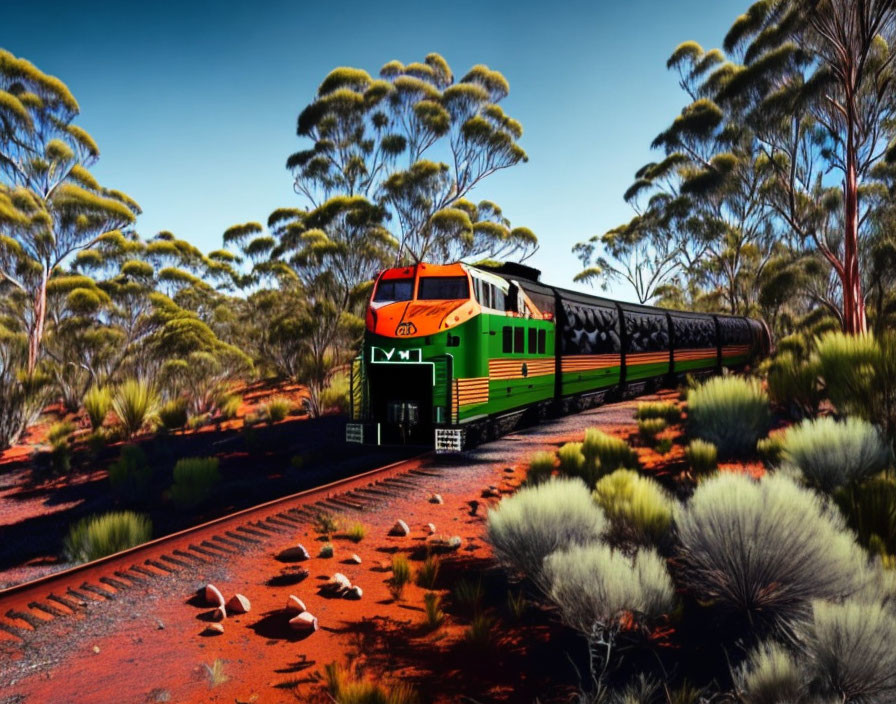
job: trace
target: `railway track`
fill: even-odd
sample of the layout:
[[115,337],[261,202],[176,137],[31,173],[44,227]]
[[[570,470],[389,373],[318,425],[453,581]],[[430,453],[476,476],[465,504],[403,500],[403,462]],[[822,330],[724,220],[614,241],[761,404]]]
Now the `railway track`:
[[51,624],[88,612],[100,604],[124,596],[129,589],[146,585],[178,573],[221,562],[250,550],[263,549],[270,543],[282,544],[322,512],[333,513],[373,510],[384,502],[424,488],[424,483],[445,473],[425,463],[431,452],[404,460],[252,507],[146,543],[140,546],[0,591],[0,639],[27,645],[31,634]]

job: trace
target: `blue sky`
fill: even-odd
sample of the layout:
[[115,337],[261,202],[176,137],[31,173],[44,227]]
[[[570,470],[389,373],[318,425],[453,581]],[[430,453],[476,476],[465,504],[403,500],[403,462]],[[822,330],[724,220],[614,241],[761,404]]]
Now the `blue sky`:
[[[284,165],[288,155],[303,145],[295,133],[295,119],[325,75],[337,65],[354,65],[374,73],[391,58],[407,63],[434,51],[442,54],[458,76],[478,62],[503,72],[512,91],[502,105],[506,112],[523,123],[529,162],[486,179],[472,197],[496,201],[515,225],[526,225],[538,234],[542,248],[528,263],[541,268],[547,282],[569,286],[580,265],[570,251],[573,244],[627,220],[632,212],[621,198],[636,169],[651,158],[649,144],[686,103],[673,74],[664,69],[666,58],[680,42],[693,38],[707,48],[719,45],[728,27],[750,2],[730,0],[696,0],[609,2],[316,2],[206,2],[102,3],[86,2],[5,3],[0,26],[0,46],[66,81],[82,107],[80,122],[98,141],[103,156],[93,171],[103,184],[132,194],[144,209],[137,229],[147,237],[165,228],[208,251],[221,246],[221,233],[233,223],[265,219],[275,207],[302,205]],[[612,294],[631,300],[628,289],[616,286]]]

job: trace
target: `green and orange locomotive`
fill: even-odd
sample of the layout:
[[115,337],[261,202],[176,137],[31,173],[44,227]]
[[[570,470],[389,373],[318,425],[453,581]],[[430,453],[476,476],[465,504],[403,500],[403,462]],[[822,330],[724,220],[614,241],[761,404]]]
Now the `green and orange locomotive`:
[[346,439],[353,442],[434,444],[437,451],[458,451],[510,430],[526,419],[583,409],[613,398],[635,396],[689,373],[711,373],[724,367],[741,368],[770,353],[770,332],[762,322],[743,317],[683,312],[625,303],[545,285],[536,269],[510,262],[493,268],[463,264],[437,265],[422,263],[386,270],[377,277],[366,316],[366,329],[362,352],[352,365],[351,386],[352,409]]

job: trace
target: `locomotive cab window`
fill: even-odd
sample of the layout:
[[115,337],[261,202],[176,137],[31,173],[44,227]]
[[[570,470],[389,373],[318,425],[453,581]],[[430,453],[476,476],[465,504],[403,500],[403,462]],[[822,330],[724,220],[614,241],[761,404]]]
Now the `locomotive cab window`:
[[546,330],[541,329],[537,331],[537,354],[546,354]]
[[386,302],[407,301],[412,299],[413,295],[413,284],[414,282],[412,278],[400,279],[381,280],[378,284],[374,298],[374,302]]
[[504,326],[503,329],[502,351],[506,354],[513,353],[512,328],[508,326]]
[[537,341],[538,331],[534,328],[528,328],[528,354],[537,354]]
[[417,300],[450,300],[467,299],[470,295],[469,282],[466,276],[461,277],[422,277],[419,282]]
[[524,343],[524,339],[525,329],[522,327],[514,327],[514,353],[525,353]]

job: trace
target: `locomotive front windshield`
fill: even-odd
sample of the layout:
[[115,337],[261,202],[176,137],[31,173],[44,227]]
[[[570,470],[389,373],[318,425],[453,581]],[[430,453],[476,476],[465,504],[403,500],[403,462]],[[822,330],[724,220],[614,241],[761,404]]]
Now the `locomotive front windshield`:
[[378,286],[373,300],[376,302],[388,302],[407,301],[413,299],[413,290],[414,280],[410,278],[401,279],[381,280]]
[[422,277],[419,282],[417,300],[451,300],[466,299],[470,297],[468,277],[460,277]]

